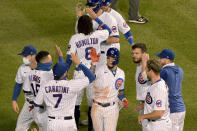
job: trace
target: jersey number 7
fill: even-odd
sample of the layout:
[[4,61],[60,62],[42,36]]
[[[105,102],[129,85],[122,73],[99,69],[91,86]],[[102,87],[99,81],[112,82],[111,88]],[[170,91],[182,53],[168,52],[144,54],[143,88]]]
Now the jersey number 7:
[[53,94],[53,97],[58,97],[58,99],[54,107],[54,108],[58,108],[60,102],[62,98],[62,94]]

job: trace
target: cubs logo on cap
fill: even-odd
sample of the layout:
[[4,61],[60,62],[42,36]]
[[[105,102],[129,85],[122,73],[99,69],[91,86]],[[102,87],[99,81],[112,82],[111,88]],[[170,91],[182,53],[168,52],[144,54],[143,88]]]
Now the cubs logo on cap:
[[111,54],[114,54],[114,50],[111,50]]
[[162,105],[162,101],[161,100],[157,100],[156,102],[156,106],[159,107],[163,106]]
[[147,91],[146,99],[145,99],[147,104],[152,104],[152,100],[153,101],[151,96],[149,91],[148,93]]
[[115,87],[118,91],[123,82],[123,79],[122,78],[118,78],[115,83]]
[[116,33],[117,31],[117,30],[116,26],[112,26],[112,29],[111,27],[112,32]]
[[144,84],[148,81],[146,80],[144,80],[142,76],[141,71],[138,76],[138,81],[140,84]]

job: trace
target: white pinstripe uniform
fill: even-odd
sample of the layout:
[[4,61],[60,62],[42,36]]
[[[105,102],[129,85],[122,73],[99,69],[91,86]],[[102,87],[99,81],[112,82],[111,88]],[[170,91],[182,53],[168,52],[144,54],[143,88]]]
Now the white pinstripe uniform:
[[[124,84],[125,76],[124,71],[117,67],[115,77],[111,70],[110,71],[106,64],[102,66],[96,70],[96,79],[94,83],[94,102],[93,102],[91,115],[93,122],[93,124],[95,131],[115,131],[116,129],[118,119],[119,115],[118,96],[120,90],[124,89]],[[102,104],[109,105],[103,108]]]
[[[41,85],[47,81],[54,79],[52,70],[48,71],[35,70],[31,70],[26,78],[26,79],[24,83],[24,87],[23,89],[26,94],[26,99],[28,99],[28,101],[33,101],[35,98],[39,90]],[[34,120],[39,127],[40,131],[45,131],[46,129],[46,110],[44,109],[38,108],[40,107],[35,107],[32,111],[34,119]],[[30,94],[32,95],[27,95]]]
[[[98,30],[89,35],[85,35],[81,33],[73,35],[71,39],[70,38],[69,46],[67,54],[76,53],[78,56],[80,60],[86,67],[90,68],[91,64],[91,59],[89,53],[89,52],[91,48],[95,48],[98,53],[100,52],[100,43],[108,38],[109,34],[110,33],[106,30]],[[82,71],[75,71],[74,74],[74,79],[78,79],[86,77]],[[78,92],[78,96],[77,98],[76,105],[80,105],[83,97],[83,90],[82,90]],[[93,103],[90,101],[88,101],[89,105],[90,105]]]
[[86,78],[67,81],[68,80],[52,80],[43,85],[39,91],[34,102],[39,105],[45,103],[48,117],[47,127],[47,131],[77,131],[77,130],[74,117],[74,112],[76,97],[77,97],[76,93],[84,88],[89,85],[89,81],[87,77],[84,77]]
[[[143,77],[141,70],[142,66],[140,65],[139,64],[136,68],[135,81],[136,79],[136,99],[142,102],[143,100],[144,102],[147,93],[148,87],[148,85],[149,87],[151,83],[152,82],[147,79],[148,78]],[[144,110],[140,110],[139,113],[142,114],[143,114]]]
[[169,104],[168,97],[168,88],[164,80],[162,79],[159,80],[153,84],[148,88],[145,102],[144,107],[144,114],[152,113],[153,111],[158,110],[164,110],[164,113],[162,117],[161,118],[154,121],[149,120],[149,121],[146,119],[144,119],[142,123],[143,129],[143,131],[171,131],[171,128],[172,124],[169,116],[170,114]]
[[[33,116],[32,112],[29,111],[29,106],[30,106],[32,105],[28,103],[30,102],[25,101],[25,102],[21,111],[18,117],[15,131],[26,131],[28,130],[30,126],[33,121]],[[23,84],[28,74],[31,70],[30,66],[26,66],[25,64],[22,64],[19,68],[15,78],[15,81],[20,84]],[[24,89],[24,86],[23,87]]]

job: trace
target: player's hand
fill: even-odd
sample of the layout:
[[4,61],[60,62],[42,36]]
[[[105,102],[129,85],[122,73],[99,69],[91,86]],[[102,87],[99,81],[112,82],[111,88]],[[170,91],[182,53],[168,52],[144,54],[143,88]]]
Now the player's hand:
[[12,101],[12,107],[14,111],[18,114],[19,113],[19,109],[18,105],[16,101]]
[[142,56],[142,65],[143,63],[146,67],[146,64],[149,59],[149,54],[147,53],[143,53]]
[[127,99],[123,99],[122,103],[123,101],[123,105],[124,109],[128,109],[129,101]]
[[76,6],[76,13],[78,17],[82,16],[84,14],[84,10],[82,6],[82,3],[78,3]]
[[63,58],[63,54],[59,46],[56,45],[56,52],[58,56],[62,56]]
[[138,104],[134,106],[134,111],[138,112],[143,109],[143,105],[142,104]]
[[143,119],[144,121],[144,115],[139,115],[138,118],[138,122],[141,126]]
[[91,48],[91,49],[89,53],[91,57],[92,62],[94,63],[98,62],[100,57],[100,53],[97,54],[96,49],[95,48]]
[[78,66],[80,64],[80,60],[75,54],[71,53],[71,58],[70,59]]
[[33,105],[29,106],[29,110],[30,112],[33,108],[34,110],[34,107],[36,106]]
[[92,19],[96,19],[97,17],[96,13],[91,9],[90,8],[86,8],[86,12],[89,14]]

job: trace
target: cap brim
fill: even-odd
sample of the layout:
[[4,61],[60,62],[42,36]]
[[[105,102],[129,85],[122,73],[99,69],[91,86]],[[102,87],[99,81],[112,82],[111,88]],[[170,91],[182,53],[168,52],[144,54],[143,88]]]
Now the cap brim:
[[27,56],[27,54],[26,54],[22,52],[23,53],[19,53],[18,55]]
[[157,57],[162,58],[161,54],[156,54]]

